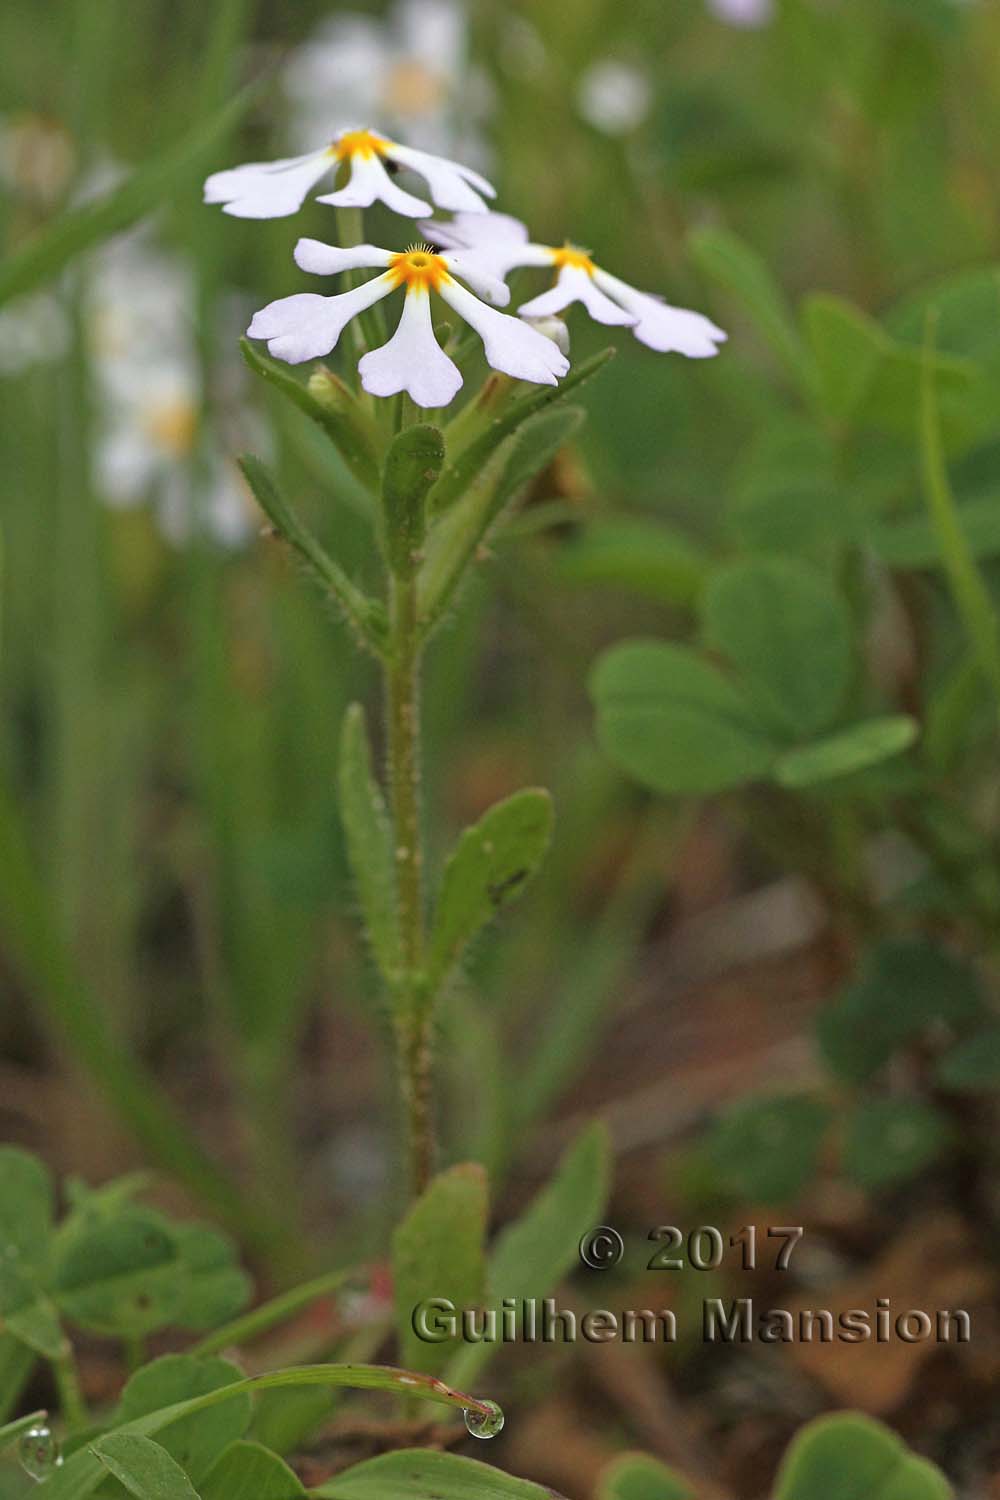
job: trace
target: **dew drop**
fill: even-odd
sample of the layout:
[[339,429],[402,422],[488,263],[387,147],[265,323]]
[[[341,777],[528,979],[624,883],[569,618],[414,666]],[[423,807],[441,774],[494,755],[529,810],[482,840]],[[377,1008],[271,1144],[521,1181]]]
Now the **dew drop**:
[[63,1462],[58,1443],[49,1427],[43,1424],[37,1424],[27,1429],[21,1436],[18,1449],[18,1456],[23,1469],[34,1479],[40,1481],[44,1479]]
[[505,1419],[503,1411],[497,1403],[491,1400],[483,1400],[477,1408],[465,1408],[463,1414],[466,1427],[470,1435],[479,1439],[493,1438],[503,1429]]

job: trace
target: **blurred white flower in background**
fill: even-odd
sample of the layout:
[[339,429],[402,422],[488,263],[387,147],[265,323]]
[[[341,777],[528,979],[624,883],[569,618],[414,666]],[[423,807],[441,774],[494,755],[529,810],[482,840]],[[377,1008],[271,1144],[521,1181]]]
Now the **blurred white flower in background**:
[[417,139],[428,151],[446,154],[460,147],[464,159],[485,166],[488,155],[482,133],[493,107],[489,78],[469,64],[469,13],[461,0],[398,0],[383,19],[348,11],[328,18],[293,55],[284,71],[294,144],[307,149],[336,130],[374,118]]
[[201,444],[199,417],[204,393],[192,315],[196,286],[190,269],[180,258],[154,245],[143,231],[113,240],[95,256],[85,296],[85,332],[92,365],[95,415],[94,480],[101,498],[111,507],[125,509],[152,502],[161,531],[174,545],[184,544],[199,527],[224,546],[238,546],[255,530],[255,512],[236,465],[218,447]]
[[730,25],[748,28],[761,27],[766,25],[773,19],[775,10],[775,0],[706,0],[709,11],[718,19]]
[[596,129],[610,136],[630,134],[646,119],[652,103],[652,90],[647,76],[638,68],[619,60],[608,58],[594,62],[581,75],[577,88],[577,107],[582,117]]
[[56,361],[64,356],[70,345],[70,329],[65,310],[56,296],[45,292],[21,298],[0,310],[0,377],[16,377],[36,366]]
[[47,208],[56,206],[65,194],[76,168],[76,149],[70,133],[58,120],[33,112],[25,111],[0,115],[0,182],[11,195]]

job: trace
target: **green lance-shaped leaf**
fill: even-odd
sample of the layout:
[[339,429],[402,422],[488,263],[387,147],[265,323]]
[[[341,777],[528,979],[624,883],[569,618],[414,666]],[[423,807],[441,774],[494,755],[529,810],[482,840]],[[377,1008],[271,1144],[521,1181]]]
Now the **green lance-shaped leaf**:
[[[357,1364],[327,1364],[295,1367],[249,1377],[161,1409],[114,1429],[115,1433],[153,1437],[183,1419],[254,1392],[312,1387],[368,1389],[433,1401],[455,1408],[469,1410],[484,1417],[490,1415],[491,1407],[482,1400],[429,1375],[384,1366]],[[86,1500],[106,1477],[106,1469],[92,1448],[81,1448],[67,1457],[65,1463],[39,1484],[35,1494],[44,1495],[44,1500]]]
[[[610,1186],[611,1144],[607,1128],[599,1121],[587,1127],[564,1153],[551,1180],[537,1195],[520,1218],[501,1232],[487,1266],[491,1306],[499,1310],[507,1297],[519,1304],[525,1299],[543,1298],[549,1294],[578,1261],[580,1240],[585,1233],[601,1222]],[[482,1366],[500,1346],[486,1342],[464,1345],[447,1371],[449,1381],[461,1383],[475,1379]]]
[[345,617],[365,644],[377,654],[383,649],[385,634],[384,610],[379,602],[370,598],[354,585],[340,566],[328,554],[281,495],[265,465],[253,455],[244,455],[238,462],[256,498],[278,534],[292,547],[322,589],[338,603]]
[[553,1500],[553,1491],[509,1474],[495,1467],[467,1457],[431,1450],[411,1449],[388,1453],[352,1466],[311,1492],[319,1500],[429,1500]]
[[476,824],[463,832],[445,867],[428,947],[427,972],[429,993],[434,994],[477,934],[504,906],[517,897],[540,866],[552,837],[553,809],[549,792],[529,787],[490,808]]
[[451,427],[445,429],[445,439],[448,446],[448,459],[440,479],[428,498],[429,514],[445,512],[463,496],[503,442],[528,419],[563,399],[594,376],[616,351],[609,348],[573,368],[558,386],[536,386],[529,394],[511,402],[490,424],[486,431],[480,433],[463,447],[452,442]]
[[397,903],[394,849],[391,827],[382,790],[374,776],[363,707],[353,703],[345,714],[341,739],[339,773],[340,812],[345,834],[349,861],[356,885],[368,938],[379,969],[391,985],[398,978],[402,962]]
[[60,216],[6,258],[0,270],[0,305],[55,276],[78,255],[133,224],[136,220],[175,196],[179,186],[196,178],[216,147],[247,110],[258,90],[252,87],[239,94],[206,123],[202,121],[176,145],[133,174],[122,185],[106,195]]
[[439,477],[445,458],[444,439],[439,429],[427,424],[419,424],[402,431],[393,441],[386,458],[382,484],[382,494],[386,558],[393,573],[402,578],[411,577],[417,567],[426,529],[426,496]]
[[241,352],[250,369],[295,405],[324,431],[339,453],[348,469],[365,488],[375,494],[379,490],[381,441],[376,425],[352,391],[334,373],[323,367],[315,371],[306,386],[285,367],[263,354],[246,338],[240,341]]
[[726,654],[763,719],[784,735],[813,734],[826,728],[841,708],[849,682],[852,665],[852,625],[846,603],[824,576],[803,562],[783,557],[755,557],[727,564],[711,576],[702,602],[706,642]]
[[754,781],[770,771],[778,748],[740,687],[688,648],[665,643],[636,641],[616,646],[599,658],[590,678],[590,690],[597,712],[597,736],[607,756],[639,782],[663,794],[708,794]]
[[488,1194],[485,1170],[479,1164],[460,1164],[438,1175],[411,1208],[393,1234],[392,1269],[401,1357],[405,1365],[439,1374],[454,1353],[454,1342],[433,1343],[419,1337],[413,1326],[415,1309],[429,1297],[447,1299],[458,1310],[480,1307],[485,1300],[486,1284],[485,1238],[487,1225]]
[[857,1413],[839,1413],[819,1418],[803,1427],[790,1445],[779,1471],[774,1500],[869,1500],[953,1500],[953,1490],[943,1474],[933,1464],[913,1454],[893,1431],[871,1418]]
[[306,1494],[305,1488],[295,1474],[279,1456],[260,1444],[248,1441],[239,1441],[230,1446],[222,1455],[199,1487],[202,1500],[293,1500]]
[[428,538],[426,561],[420,575],[418,614],[425,633],[433,628],[449,604],[469,564],[508,505],[576,433],[585,415],[580,407],[559,407],[532,415],[493,454],[462,498],[441,517]]
[[127,1432],[110,1432],[92,1444],[92,1450],[106,1469],[138,1500],[200,1500],[186,1472],[159,1444],[147,1437]]
[[784,294],[763,258],[737,236],[721,229],[701,229],[690,235],[688,249],[695,264],[707,275],[731,293],[781,359],[800,387],[811,395],[816,385],[816,372],[801,338]]
[[843,776],[858,772],[904,752],[914,744],[919,734],[919,724],[909,716],[897,715],[868,720],[816,742],[788,752],[780,757],[774,767],[774,779],[785,788],[796,789],[822,784]]
[[696,1490],[683,1476],[649,1455],[638,1453],[624,1453],[612,1460],[599,1474],[596,1489],[596,1500],[695,1500]]

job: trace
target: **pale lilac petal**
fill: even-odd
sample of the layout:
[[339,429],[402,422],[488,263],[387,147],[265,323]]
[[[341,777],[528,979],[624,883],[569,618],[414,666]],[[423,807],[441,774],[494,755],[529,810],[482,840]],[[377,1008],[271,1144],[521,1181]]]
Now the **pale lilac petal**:
[[336,192],[319,197],[317,201],[335,206],[370,207],[376,200],[384,202],[392,211],[408,217],[418,217],[430,212],[428,203],[399,188],[392,180],[377,156],[354,155],[350,160],[351,176],[345,187]]
[[[495,191],[485,179],[467,169],[438,156],[394,143],[389,149],[390,158],[420,175],[427,182],[433,202],[440,208],[473,213],[488,211],[480,192],[490,197],[495,196]],[[468,179],[474,179],[480,191],[476,192]]]
[[294,252],[294,259],[301,269],[314,274],[330,275],[353,269],[388,267],[392,253],[369,244],[363,244],[351,247],[335,247],[306,236],[297,242]]
[[708,8],[716,18],[730,25],[747,28],[764,27],[774,18],[774,0],[707,0]]
[[523,321],[487,306],[453,280],[441,284],[440,295],[482,338],[488,363],[494,368],[515,378],[552,385],[569,370],[569,362],[552,341]]
[[332,167],[332,159],[325,149],[304,157],[263,165],[256,164],[212,175],[205,184],[205,202],[223,203],[223,211],[231,216],[252,219],[266,219],[286,216],[298,211],[312,186]]
[[633,333],[637,339],[658,352],[678,352],[690,358],[709,358],[719,353],[718,345],[727,339],[728,335],[703,314],[674,307],[648,294],[640,292],[601,269],[594,272],[598,286],[636,318]]
[[447,224],[432,220],[421,220],[418,226],[430,243],[445,249],[462,250],[463,265],[486,275],[502,280],[516,267],[552,267],[552,254],[548,248],[528,242],[526,227],[511,216],[489,212],[481,214],[459,214]]
[[589,273],[580,267],[562,266],[555,287],[520,306],[519,311],[521,316],[532,318],[545,317],[558,313],[576,301],[582,302],[594,320],[607,325],[631,326],[637,322],[636,316],[619,306],[598,289]]
[[449,270],[467,283],[478,296],[499,307],[506,307],[510,300],[510,291],[501,279],[490,273],[477,258],[474,252],[449,252],[442,257]]
[[395,289],[395,279],[386,273],[351,291],[328,297],[310,293],[297,294],[273,302],[256,314],[247,331],[250,337],[267,339],[270,354],[293,365],[329,354],[336,344],[344,327],[357,314],[388,295]]
[[405,390],[417,406],[432,408],[447,406],[463,384],[461,373],[439,346],[433,330],[428,293],[422,289],[410,289],[404,299],[403,312],[395,333],[386,344],[364,356],[358,366],[364,390],[382,398]]

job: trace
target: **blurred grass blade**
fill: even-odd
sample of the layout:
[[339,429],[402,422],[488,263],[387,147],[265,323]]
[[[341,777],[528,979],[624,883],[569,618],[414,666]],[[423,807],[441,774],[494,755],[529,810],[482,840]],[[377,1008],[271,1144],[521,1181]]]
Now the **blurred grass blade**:
[[0,925],[10,958],[28,989],[76,1060],[86,1068],[120,1119],[154,1159],[185,1182],[208,1204],[259,1243],[271,1237],[270,1232],[250,1214],[234,1186],[209,1158],[170,1105],[152,1077],[128,1055],[106,1025],[101,1004],[78,973],[73,960],[51,917],[49,904],[35,874],[21,828],[5,788],[0,785]]
[[932,523],[936,532],[943,564],[956,609],[983,674],[991,686],[1000,712],[1000,641],[997,618],[987,585],[977,564],[964,529],[947,470],[935,380],[935,344],[933,314],[929,314],[926,331],[921,393],[921,440],[925,494]]
[[120,187],[96,201],[68,211],[8,256],[0,267],[0,305],[56,276],[77,256],[134,223],[176,193],[181,186],[193,183],[208,163],[216,147],[245,113],[258,90],[252,85],[226,104],[208,123],[200,123],[177,144],[145,166],[138,169]]
[[247,1343],[294,1316],[312,1303],[327,1297],[340,1288],[356,1274],[351,1268],[329,1272],[293,1288],[214,1330],[187,1351],[194,1356],[203,1357]]
[[[322,1387],[377,1390],[436,1402],[487,1416],[489,1410],[483,1401],[430,1376],[379,1365],[355,1364],[325,1364],[289,1368],[228,1383],[200,1395],[157,1410],[114,1429],[115,1435],[153,1436],[182,1419],[247,1393],[308,1387]],[[69,1455],[64,1464],[38,1485],[36,1492],[47,1500],[86,1500],[101,1484],[108,1471],[90,1448],[82,1448]]]

